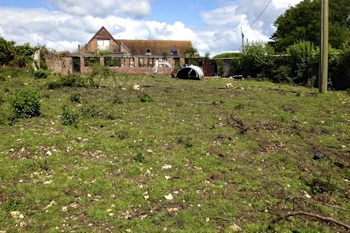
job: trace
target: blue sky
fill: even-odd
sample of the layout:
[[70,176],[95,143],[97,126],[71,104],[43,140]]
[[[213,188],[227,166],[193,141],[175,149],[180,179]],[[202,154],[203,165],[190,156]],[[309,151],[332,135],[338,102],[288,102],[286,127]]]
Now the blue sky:
[[[0,22],[0,35],[8,40],[12,40],[19,44],[28,42],[33,45],[39,44],[60,51],[74,51],[79,44],[87,43],[92,36],[104,25],[115,38],[128,39],[153,39],[176,40],[191,40],[194,47],[203,55],[208,52],[212,56],[220,53],[240,50],[242,42],[241,30],[244,31],[245,38],[249,41],[268,41],[275,29],[272,23],[286,10],[302,0],[195,0],[188,1],[182,0],[82,0],[0,0],[0,14],[2,18]],[[266,7],[265,13],[261,14]]]
[[177,21],[182,21],[186,25],[190,27],[199,27],[206,26],[200,16],[200,12],[210,11],[220,6],[217,1],[208,1],[203,4],[203,0],[194,0],[190,1],[186,0],[168,1],[161,0],[157,0],[152,4],[152,8],[149,16],[145,16],[145,20],[155,20],[164,21],[169,23],[173,23]]

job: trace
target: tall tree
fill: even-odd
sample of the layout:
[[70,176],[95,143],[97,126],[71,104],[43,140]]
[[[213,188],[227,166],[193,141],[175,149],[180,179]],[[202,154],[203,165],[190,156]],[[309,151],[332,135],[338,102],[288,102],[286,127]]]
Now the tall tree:
[[[321,11],[321,0],[304,0],[295,6],[290,8],[282,15],[278,17],[274,24],[276,28],[276,32],[272,35],[271,40],[272,40],[271,44],[277,52],[284,52],[287,47],[299,41],[308,41],[320,46]],[[337,48],[341,48],[345,43],[350,44],[350,0],[332,0],[329,4],[329,42],[332,47]]]
[[14,59],[15,55],[15,42],[11,41],[8,41],[1,37],[0,38],[0,66],[4,65],[6,66]]

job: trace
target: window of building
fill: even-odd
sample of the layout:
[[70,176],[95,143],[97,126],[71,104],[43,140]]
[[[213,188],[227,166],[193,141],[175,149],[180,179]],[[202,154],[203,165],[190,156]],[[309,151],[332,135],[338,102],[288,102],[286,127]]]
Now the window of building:
[[110,42],[109,40],[99,39],[97,42],[99,52],[100,51],[105,51],[109,50]]
[[151,50],[152,49],[148,48],[146,50],[146,55],[150,55],[151,54]]
[[178,51],[176,49],[172,49],[170,52],[171,55],[174,56],[178,56]]
[[84,57],[84,62],[85,66],[92,66],[100,63],[100,58],[98,57]]

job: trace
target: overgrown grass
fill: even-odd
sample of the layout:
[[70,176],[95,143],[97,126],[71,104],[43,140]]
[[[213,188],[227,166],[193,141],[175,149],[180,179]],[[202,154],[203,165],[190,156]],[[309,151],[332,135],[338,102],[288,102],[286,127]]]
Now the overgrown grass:
[[[0,83],[0,141],[0,231],[14,232],[233,232],[237,226],[244,232],[266,232],[272,220],[290,212],[302,211],[334,219],[349,225],[350,213],[350,158],[350,123],[349,116],[350,98],[347,92],[332,92],[320,94],[314,89],[263,82],[208,78],[200,81],[174,79],[163,76],[131,76],[99,77],[98,86],[82,85],[84,77],[79,77],[79,85],[62,85],[62,77],[52,75],[43,80],[23,75],[19,77],[4,78]],[[345,232],[347,228],[319,219],[306,216],[295,216],[274,223],[271,232]],[[41,93],[41,116],[26,119],[16,119],[11,112],[9,101],[16,92],[26,88],[34,88]],[[312,155],[319,151],[325,155],[322,159],[314,160]],[[141,90],[134,90],[134,84],[140,85]],[[233,88],[225,88],[228,82],[233,84]],[[69,79],[71,84],[77,81]]]

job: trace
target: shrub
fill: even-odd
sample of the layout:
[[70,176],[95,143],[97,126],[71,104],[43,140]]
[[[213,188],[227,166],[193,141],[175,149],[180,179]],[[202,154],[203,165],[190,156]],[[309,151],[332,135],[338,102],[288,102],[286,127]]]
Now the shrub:
[[253,42],[245,45],[241,60],[242,68],[243,68],[242,73],[245,77],[251,76],[253,78],[261,78],[259,79],[269,78],[273,75],[271,73],[274,66],[273,49],[269,45],[262,42]]
[[86,86],[85,81],[82,76],[74,74],[70,74],[68,75],[64,75],[60,77],[60,81],[58,82],[62,85],[60,86],[69,87],[84,87]]
[[290,77],[289,76],[290,72],[290,68],[291,67],[282,65],[277,67],[273,70],[273,76],[271,78],[272,81],[276,83],[292,83],[292,81]]
[[318,50],[311,42],[307,41],[301,41],[295,44],[288,47],[287,50],[290,60],[290,75],[294,83],[301,84],[305,85],[313,82],[308,79],[312,79],[317,73],[318,71],[318,54],[319,54]]
[[66,105],[64,106],[63,107],[62,120],[62,124],[67,126],[74,125],[72,126],[77,126],[79,122],[79,114],[73,111],[74,110],[70,108]]
[[[335,65],[334,66],[334,70],[330,69],[330,78],[332,82],[333,87],[337,90],[345,90],[350,88],[350,70],[349,66],[350,62],[350,47],[345,47],[341,52],[336,61],[334,61]],[[332,68],[332,63],[331,66]]]
[[49,72],[43,69],[39,69],[35,71],[34,72],[33,74],[35,79],[44,79],[48,77],[49,73]]
[[73,94],[70,96],[70,101],[73,103],[81,103],[81,94],[77,93]]
[[40,97],[39,93],[35,90],[29,89],[25,89],[15,94],[11,100],[11,105],[14,112],[17,118],[28,118],[35,117],[40,115]]
[[143,93],[138,96],[141,102],[153,102],[153,101],[152,97],[145,93]]

